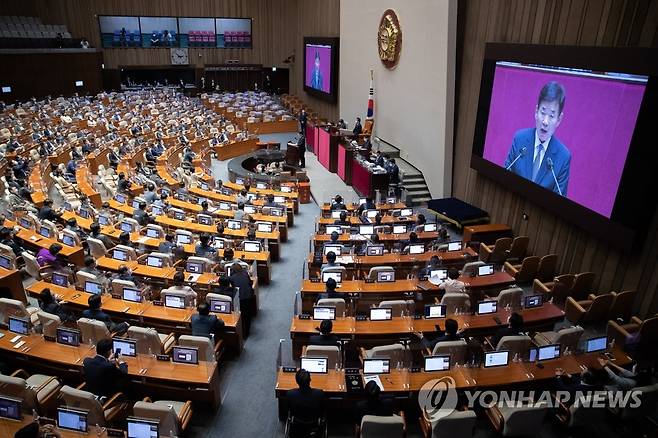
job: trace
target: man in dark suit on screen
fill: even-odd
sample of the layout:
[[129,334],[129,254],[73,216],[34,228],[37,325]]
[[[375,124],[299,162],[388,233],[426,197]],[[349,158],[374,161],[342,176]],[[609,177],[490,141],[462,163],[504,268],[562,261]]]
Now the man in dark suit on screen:
[[563,86],[555,81],[551,81],[543,86],[540,92],[535,112],[536,127],[519,130],[515,133],[512,145],[504,165],[506,169],[515,173],[563,196],[567,195],[571,155],[569,150],[554,134],[562,119],[565,100],[565,92]]

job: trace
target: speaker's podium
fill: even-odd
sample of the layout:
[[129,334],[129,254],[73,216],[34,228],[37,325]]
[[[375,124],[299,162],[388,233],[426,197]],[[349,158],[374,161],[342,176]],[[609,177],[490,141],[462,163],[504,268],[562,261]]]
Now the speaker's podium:
[[296,166],[299,164],[300,150],[298,145],[296,141],[291,141],[287,143],[286,155],[285,156],[285,161],[287,165]]

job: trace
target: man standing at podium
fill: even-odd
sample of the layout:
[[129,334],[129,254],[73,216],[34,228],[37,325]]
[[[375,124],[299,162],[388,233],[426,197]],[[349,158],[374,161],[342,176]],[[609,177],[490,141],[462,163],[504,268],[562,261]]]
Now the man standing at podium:
[[305,155],[306,147],[305,136],[303,132],[300,135],[297,146],[298,150],[300,167],[305,169]]

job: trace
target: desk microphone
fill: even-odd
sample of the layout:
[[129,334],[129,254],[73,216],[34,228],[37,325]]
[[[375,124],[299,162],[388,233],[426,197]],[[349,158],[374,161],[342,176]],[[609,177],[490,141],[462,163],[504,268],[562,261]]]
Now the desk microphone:
[[554,165],[552,159],[549,157],[547,157],[547,165],[551,172],[555,183],[558,190],[560,196],[563,196],[555,174],[554,171]]
[[522,157],[525,153],[527,149],[527,147],[523,147],[520,151],[518,155],[516,157],[506,168],[506,170],[510,170],[510,168],[514,165],[516,161]]

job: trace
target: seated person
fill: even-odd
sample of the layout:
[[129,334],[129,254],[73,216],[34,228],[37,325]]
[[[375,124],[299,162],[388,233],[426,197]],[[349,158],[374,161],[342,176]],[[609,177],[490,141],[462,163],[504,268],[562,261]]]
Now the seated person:
[[374,202],[371,197],[366,197],[366,202],[361,204],[358,208],[358,213],[359,215],[363,214],[366,210],[371,210],[376,208],[376,206]]
[[137,277],[133,275],[132,270],[126,265],[121,264],[118,269],[115,278],[126,281],[130,281],[134,283],[137,287],[141,287],[142,283]]
[[306,437],[311,436],[311,430],[315,430],[315,424],[319,424],[324,415],[325,405],[325,396],[323,390],[311,388],[311,376],[309,372],[301,368],[294,377],[299,388],[286,391],[286,399],[288,402],[289,412],[290,416],[300,420],[302,424],[294,425],[290,434],[291,437]]
[[337,284],[333,278],[329,278],[325,284],[325,292],[319,295],[319,299],[332,298],[345,298],[345,294],[336,292]]
[[152,222],[151,218],[146,210],[148,204],[144,201],[139,203],[138,208],[134,210],[133,214],[133,218],[138,222],[140,226],[145,226]]
[[336,210],[345,210],[346,208],[345,204],[344,204],[342,196],[338,195],[337,194],[331,204],[330,209],[331,211]]
[[125,362],[120,360],[112,351],[113,344],[111,339],[100,339],[96,346],[96,356],[85,358],[83,362],[83,371],[85,378],[86,390],[98,396],[108,397],[114,395],[118,390],[117,386],[122,386],[127,380],[128,366]]
[[66,224],[65,228],[77,234],[80,239],[82,240],[86,239],[87,235],[77,223],[77,220],[74,218],[70,218],[66,220]]
[[394,415],[394,406],[393,399],[389,397],[385,397],[381,394],[381,390],[378,384],[374,381],[370,381],[365,385],[364,389],[366,393],[366,400],[358,401],[356,407],[356,422],[360,425],[363,417],[366,415],[383,416],[390,416]]
[[567,373],[561,368],[555,369],[556,380],[555,381],[555,389],[559,391],[565,391],[572,395],[570,405],[575,399],[574,395],[578,392],[587,392],[601,390],[608,381],[608,375],[603,369],[588,367],[579,374],[574,375]]
[[200,257],[208,258],[212,260],[215,258],[217,251],[210,243],[210,235],[204,233],[200,235],[199,239],[199,243],[196,244],[195,249],[195,256]]
[[417,219],[413,227],[412,231],[416,233],[424,231],[424,227],[426,223],[426,219],[424,215],[425,214],[420,213],[417,215]]
[[321,269],[321,273],[325,268],[336,267],[342,266],[338,263],[336,263],[336,258],[337,258],[336,254],[332,251],[329,251],[326,255],[326,257],[327,263],[322,264]]
[[335,346],[341,347],[340,338],[337,336],[331,333],[333,328],[333,324],[331,320],[326,319],[321,321],[319,329],[320,333],[319,335],[311,335],[309,338],[308,345]]
[[119,334],[120,333],[124,333],[129,329],[129,324],[125,322],[115,324],[107,314],[102,310],[101,303],[102,303],[101,296],[97,295],[90,295],[88,299],[88,306],[90,307],[82,312],[82,317],[100,321],[104,323],[110,332]]
[[121,193],[129,193],[131,185],[131,181],[127,179],[125,174],[122,172],[118,174],[117,187],[117,191]]
[[235,288],[229,278],[225,275],[220,275],[217,281],[217,287],[212,290],[213,293],[216,293],[229,296],[229,297],[234,298],[235,294]]
[[223,259],[220,263],[220,267],[224,272],[225,270],[226,265],[233,263],[237,261],[234,257],[234,252],[232,248],[227,248],[226,250],[225,248],[223,255]]
[[425,276],[429,277],[431,273],[431,271],[439,269],[441,269],[441,263],[440,259],[437,255],[433,255],[430,259],[428,265],[419,272],[419,276]]
[[101,282],[106,285],[109,283],[106,273],[98,269],[96,261],[93,256],[86,256],[84,260],[84,267],[80,269],[80,272],[84,272],[95,276]]
[[421,332],[413,332],[420,340],[423,347],[432,350],[438,342],[451,341],[455,341],[463,339],[463,334],[458,331],[459,327],[457,321],[448,317],[445,321],[445,332],[441,333],[438,325],[435,327],[439,330],[436,336],[426,336]]
[[58,221],[62,214],[61,212],[56,210],[52,208],[53,204],[52,199],[48,198],[43,202],[43,206],[39,209],[38,218],[41,220],[48,220],[54,222]]
[[334,223],[336,225],[346,226],[350,226],[350,223],[348,219],[347,215],[348,214],[344,211],[340,213],[340,215],[339,219],[336,219]]
[[193,302],[195,302],[197,298],[197,293],[189,286],[185,285],[185,274],[181,271],[177,271],[174,275],[172,281],[174,285],[167,288],[172,291],[185,293],[188,298]]
[[198,313],[191,316],[192,336],[200,336],[213,337],[216,343],[219,338],[219,336],[224,330],[225,324],[223,320],[218,319],[216,315],[210,315],[210,306],[205,302],[201,302],[197,307]]
[[514,312],[509,316],[508,321],[508,326],[498,329],[492,339],[491,344],[495,349],[499,342],[504,336],[515,336],[522,335],[523,317],[518,313]]
[[89,237],[100,240],[104,245],[106,250],[108,250],[114,246],[114,242],[107,236],[101,233],[101,225],[97,222],[93,222],[90,226],[90,232]]
[[458,270],[454,268],[450,268],[448,271],[448,278],[443,282],[439,285],[439,289],[443,290],[447,293],[457,293],[464,292],[466,285],[462,281],[458,280],[460,275]]
[[60,253],[63,248],[61,244],[57,243],[53,243],[47,248],[43,248],[38,251],[37,256],[37,261],[41,268],[42,267],[48,266],[55,270],[64,269],[67,265],[64,259],[59,256]]
[[184,248],[176,243],[174,239],[174,234],[168,233],[164,236],[164,240],[160,242],[158,248],[158,252],[166,254],[171,254],[177,259],[181,258],[184,253]]
[[145,193],[144,192],[143,197],[147,203],[152,204],[155,200],[160,199],[155,190],[155,187],[152,183],[147,184],[147,185]]
[[62,322],[71,322],[76,320],[72,313],[66,310],[57,300],[52,294],[49,288],[46,288],[41,291],[39,307],[45,312],[58,316]]

